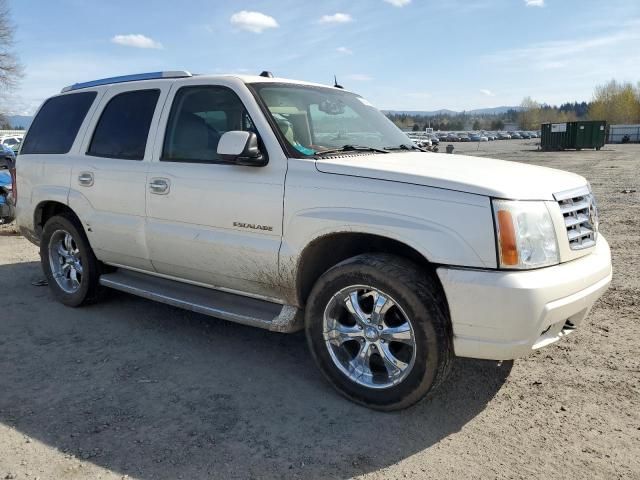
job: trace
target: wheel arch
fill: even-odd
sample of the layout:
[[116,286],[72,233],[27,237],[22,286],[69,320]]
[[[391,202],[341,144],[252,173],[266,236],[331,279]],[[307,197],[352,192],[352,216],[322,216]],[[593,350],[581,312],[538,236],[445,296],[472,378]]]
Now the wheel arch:
[[41,237],[44,226],[49,219],[55,215],[64,214],[70,215],[77,219],[79,224],[81,225],[78,215],[67,205],[61,202],[52,200],[46,200],[39,203],[34,210],[33,219],[34,230],[39,240]]
[[[436,272],[436,266],[425,256],[412,246],[402,241],[379,234],[349,231],[343,232],[327,233],[311,241],[304,249],[299,258],[296,274],[296,293],[299,305],[304,305],[314,285],[320,276],[330,268],[347,259],[365,253],[381,253],[395,255],[408,260],[416,264],[428,275],[433,277],[446,304],[446,297],[442,286]],[[448,305],[444,306],[448,314]]]

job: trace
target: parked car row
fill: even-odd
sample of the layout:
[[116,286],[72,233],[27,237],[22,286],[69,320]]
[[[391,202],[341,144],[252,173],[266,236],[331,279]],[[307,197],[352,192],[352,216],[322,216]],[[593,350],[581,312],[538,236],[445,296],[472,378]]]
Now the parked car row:
[[478,131],[480,132],[439,132],[432,134],[441,141],[450,142],[483,142],[499,140],[518,139],[531,139],[541,137],[539,132],[520,131],[498,132]]
[[417,146],[422,148],[426,148],[439,145],[440,141],[439,137],[433,133],[419,132],[409,132],[408,135],[411,139]]

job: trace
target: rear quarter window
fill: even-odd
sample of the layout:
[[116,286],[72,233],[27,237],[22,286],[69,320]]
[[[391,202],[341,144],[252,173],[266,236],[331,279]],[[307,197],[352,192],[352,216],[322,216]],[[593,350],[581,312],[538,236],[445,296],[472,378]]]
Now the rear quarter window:
[[34,120],[22,145],[21,154],[65,154],[69,152],[80,128],[97,94],[96,92],[84,92],[80,93],[69,94],[51,98],[44,103]]

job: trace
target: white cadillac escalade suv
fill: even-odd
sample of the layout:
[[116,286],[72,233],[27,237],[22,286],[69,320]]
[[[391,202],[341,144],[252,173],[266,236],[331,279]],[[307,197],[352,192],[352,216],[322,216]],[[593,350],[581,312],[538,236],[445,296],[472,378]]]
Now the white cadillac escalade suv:
[[381,410],[402,409],[422,399],[445,379],[453,356],[500,360],[515,359],[554,342],[576,329],[609,285],[612,273],[609,245],[599,233],[596,205],[587,180],[571,173],[512,162],[424,152],[362,97],[339,88],[275,78],[266,72],[259,76],[193,76],[187,72],[163,72],[93,81],[68,87],[42,105],[23,143],[16,166],[17,219],[22,234],[40,246],[43,269],[55,297],[72,308],[97,300],[104,286],[224,319],[280,332],[305,330],[310,350],[324,376],[340,392],[356,402]]

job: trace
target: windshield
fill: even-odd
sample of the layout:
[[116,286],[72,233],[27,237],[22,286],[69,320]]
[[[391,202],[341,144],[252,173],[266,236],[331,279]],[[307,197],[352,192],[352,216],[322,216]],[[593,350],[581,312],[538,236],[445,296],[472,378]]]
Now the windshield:
[[351,147],[378,149],[398,148],[402,145],[412,145],[411,140],[378,110],[360,96],[337,89],[290,84],[257,83],[252,85],[266,106],[283,136],[293,149],[303,155],[315,155],[325,151]]

